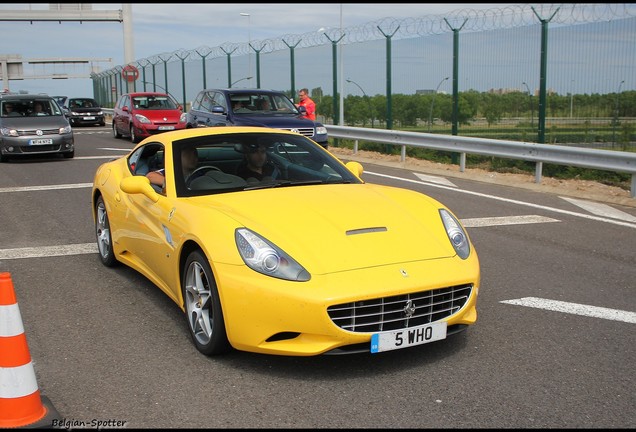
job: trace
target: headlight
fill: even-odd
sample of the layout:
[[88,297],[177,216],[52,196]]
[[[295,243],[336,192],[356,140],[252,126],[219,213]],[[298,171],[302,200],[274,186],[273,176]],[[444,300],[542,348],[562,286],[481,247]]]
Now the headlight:
[[145,124],[151,124],[152,122],[146,117],[140,114],[135,114],[135,117],[140,123]]
[[318,135],[325,134],[326,136],[327,132],[327,128],[324,126],[319,126],[317,127],[316,128],[316,134]]
[[252,231],[245,228],[240,228],[235,231],[235,239],[238,251],[247,266],[258,272],[269,276],[292,281],[308,281],[311,277],[309,273],[299,264],[282,250]]
[[19,135],[16,129],[4,128],[3,127],[0,131],[3,136],[10,136],[15,137],[19,136]]
[[180,122],[183,123],[187,122],[187,113],[182,113],[180,117]]
[[459,222],[450,212],[445,209],[440,209],[439,212],[448,237],[453,247],[460,258],[465,259],[470,255],[470,245],[467,234],[462,226]]
[[59,134],[67,134],[72,132],[72,128],[69,124],[69,126],[64,126],[66,127],[59,128]]

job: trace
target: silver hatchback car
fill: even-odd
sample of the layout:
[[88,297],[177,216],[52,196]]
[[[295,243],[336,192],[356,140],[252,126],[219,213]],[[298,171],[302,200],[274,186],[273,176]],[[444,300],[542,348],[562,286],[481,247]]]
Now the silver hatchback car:
[[6,161],[12,157],[40,154],[61,154],[67,158],[74,158],[74,137],[72,129],[67,119],[59,106],[52,97],[45,95],[15,94],[1,94],[0,99],[0,162]]

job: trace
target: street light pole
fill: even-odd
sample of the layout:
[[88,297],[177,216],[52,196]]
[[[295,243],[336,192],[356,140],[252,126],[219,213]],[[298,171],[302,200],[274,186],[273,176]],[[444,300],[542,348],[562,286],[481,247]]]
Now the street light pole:
[[364,90],[359,84],[354,81],[350,79],[346,79],[346,82],[351,83],[355,85],[360,89],[364,96],[364,97],[367,101],[369,108],[369,112],[371,116],[372,128],[374,127],[374,113],[370,99]]
[[616,96],[615,108],[615,112],[613,122],[613,146],[617,145],[616,144],[616,137],[615,139],[616,131],[616,127],[618,122],[619,112],[619,96],[624,80],[622,80],[619,85]]
[[449,79],[449,77],[444,77],[439,83],[436,88],[435,92],[434,92],[430,107],[429,118],[429,125],[428,132],[431,133],[432,124],[432,120],[433,108],[436,95],[443,82]]
[[252,74],[251,67],[251,50],[250,52],[251,46],[250,47],[251,41],[251,15],[248,13],[240,13],[240,16],[244,16],[248,17],[248,74]]
[[570,118],[574,117],[573,116],[573,86],[574,80],[572,80],[571,83],[572,83],[570,95]]
[[521,83],[526,87],[529,96],[529,100],[531,111],[531,128],[533,128],[533,117],[534,113],[532,101],[532,94],[526,82]]
[[232,83],[231,82],[230,88],[231,88],[236,84],[240,82],[245,80],[249,80],[253,78],[250,76],[248,77],[242,78]]

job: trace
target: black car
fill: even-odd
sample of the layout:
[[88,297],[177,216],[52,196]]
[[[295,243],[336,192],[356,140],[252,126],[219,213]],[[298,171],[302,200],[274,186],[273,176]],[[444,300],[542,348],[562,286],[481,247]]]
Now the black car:
[[302,108],[298,109],[283,92],[273,90],[255,89],[206,89],[199,92],[187,114],[187,127],[232,126],[256,126],[295,131],[311,139],[327,149],[328,143],[327,128],[322,124],[303,117]]
[[82,97],[75,98],[71,97],[68,97],[63,101],[62,108],[71,125],[71,126],[86,125],[94,125],[105,126],[105,120],[104,113],[102,109],[95,99]]

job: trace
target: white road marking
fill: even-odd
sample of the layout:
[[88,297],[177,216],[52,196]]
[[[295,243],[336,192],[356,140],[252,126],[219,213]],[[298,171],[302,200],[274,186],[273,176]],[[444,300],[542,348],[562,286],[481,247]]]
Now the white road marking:
[[88,188],[92,188],[93,183],[80,183],[76,184],[70,184],[50,185],[32,186],[18,187],[14,187],[0,188],[0,193],[11,192],[20,192],[31,191],[50,190],[65,189]]
[[607,308],[553,300],[531,297],[501,301],[501,303],[536,308],[578,315],[630,323],[636,324],[636,313],[627,311]]
[[630,214],[601,203],[597,203],[568,197],[559,197],[569,202],[590,212],[590,213],[615,219],[623,220],[631,222],[636,222],[636,217]]
[[414,173],[419,179],[428,183],[433,183],[446,185],[452,187],[457,187],[456,185],[449,180],[443,177],[427,175],[419,173]]
[[102,156],[93,156],[75,157],[74,160],[84,160],[103,159],[109,159],[113,160],[118,158],[120,156],[112,155],[104,155]]
[[524,216],[492,217],[482,218],[476,218],[462,219],[461,222],[465,227],[479,227],[492,226],[513,225],[524,224],[539,223],[560,222],[559,220],[536,215],[526,215]]
[[460,193],[472,195],[520,205],[573,216],[627,227],[636,229],[636,224],[579,213],[541,205],[492,195],[471,191],[448,187],[448,186],[422,182],[418,180],[407,179],[400,177],[365,171],[365,174],[373,175],[381,177],[389,178],[406,182],[425,185],[431,187],[443,189]]
[[78,255],[82,254],[97,253],[97,247],[96,243],[85,243],[83,244],[77,244],[50,246],[32,247],[5,249],[0,249],[0,259],[10,259],[33,258],[56,256]]
[[132,148],[99,148],[99,150],[117,151],[129,152]]

